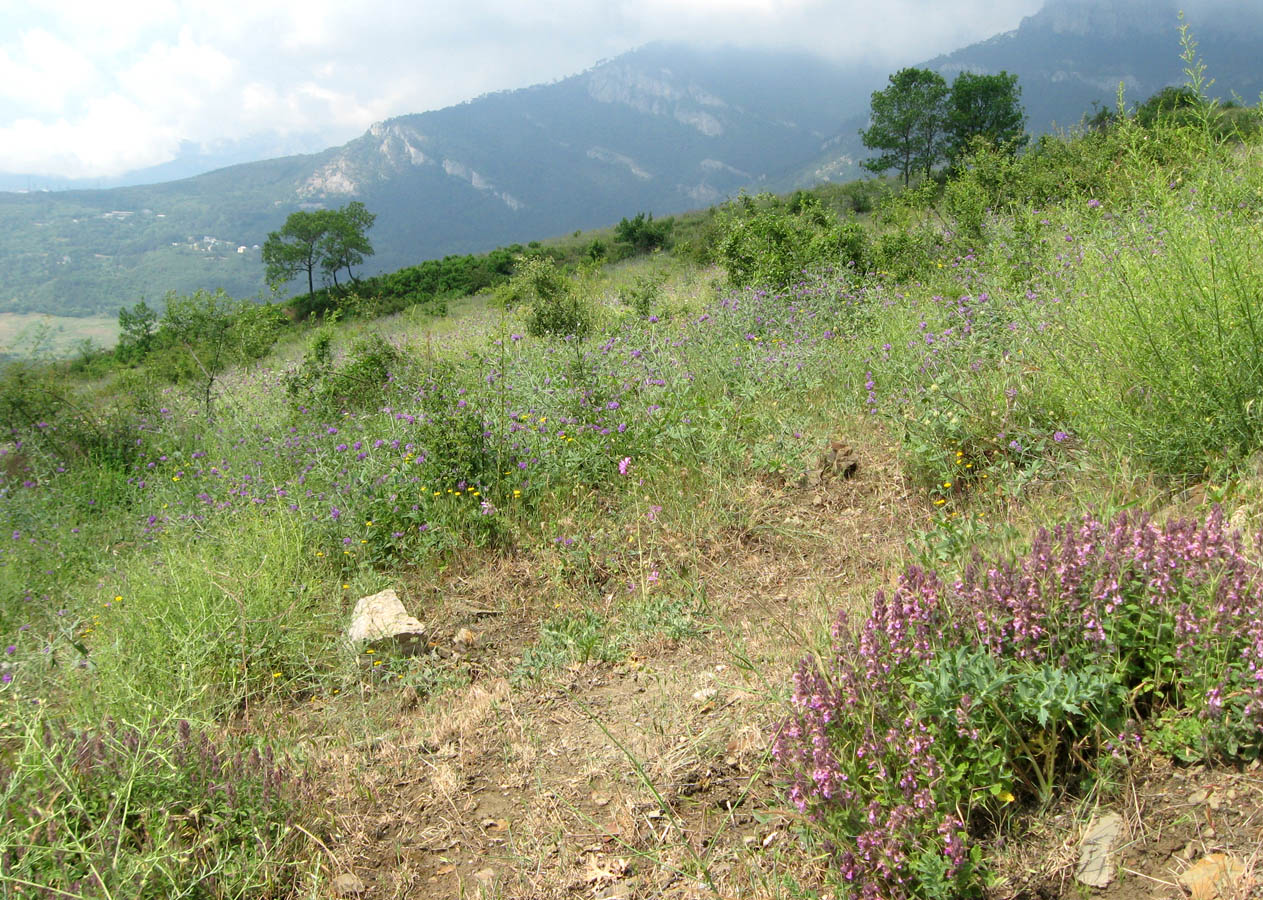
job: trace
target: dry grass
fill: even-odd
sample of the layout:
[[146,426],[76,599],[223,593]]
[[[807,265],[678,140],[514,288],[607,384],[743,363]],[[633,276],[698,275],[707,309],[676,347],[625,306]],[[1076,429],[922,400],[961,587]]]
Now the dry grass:
[[[861,607],[875,586],[888,582],[906,562],[911,536],[933,513],[908,493],[891,447],[878,431],[848,421],[844,428],[861,459],[858,475],[806,489],[760,479],[724,487],[707,515],[689,515],[685,506],[653,533],[656,565],[691,572],[708,600],[704,633],[687,641],[634,635],[622,660],[571,665],[546,673],[538,682],[510,682],[507,677],[558,600],[554,563],[546,550],[472,558],[441,574],[415,573],[403,594],[443,642],[460,627],[472,627],[478,640],[465,656],[473,683],[428,699],[394,688],[339,698],[298,711],[288,727],[302,735],[327,787],[329,865],[361,876],[371,897],[710,897],[789,896],[789,885],[816,883],[820,865],[796,843],[793,813],[782,807],[768,768],[768,737],[782,713],[782,688],[801,654],[817,644],[839,606]],[[633,627],[613,616],[610,627]]]

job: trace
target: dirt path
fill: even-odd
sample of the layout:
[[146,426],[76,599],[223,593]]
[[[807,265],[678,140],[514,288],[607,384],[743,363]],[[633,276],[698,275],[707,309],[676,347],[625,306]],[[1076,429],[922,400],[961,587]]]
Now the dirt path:
[[[689,552],[710,605],[706,633],[683,642],[651,639],[615,663],[580,663],[552,671],[536,684],[511,686],[508,676],[543,614],[525,600],[506,605],[518,612],[480,616],[477,648],[463,659],[473,683],[428,702],[409,691],[376,695],[358,723],[317,706],[303,712],[312,746],[323,760],[335,824],[327,852],[331,874],[353,873],[371,898],[778,896],[782,874],[810,882],[813,865],[793,842],[791,810],[782,807],[767,765],[768,737],[778,719],[792,666],[841,605],[856,604],[901,567],[909,535],[927,513],[908,496],[887,447],[859,447],[861,462],[857,475],[808,488],[751,483],[741,525],[721,535],[699,536]],[[529,594],[540,582],[519,559],[481,577]],[[460,578],[445,586],[451,611],[487,588]]]

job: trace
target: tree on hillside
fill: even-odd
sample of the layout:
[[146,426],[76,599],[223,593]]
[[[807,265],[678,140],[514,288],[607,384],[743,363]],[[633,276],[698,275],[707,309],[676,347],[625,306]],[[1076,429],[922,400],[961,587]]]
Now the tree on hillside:
[[158,313],[142,299],[131,308],[120,308],[118,316],[120,334],[115,350],[116,357],[126,362],[138,361],[144,358],[150,351],[158,324]]
[[291,214],[281,229],[270,233],[262,248],[262,256],[266,269],[266,280],[275,288],[306,272],[310,296],[314,296],[315,271],[319,266],[337,285],[336,272],[344,267],[353,280],[352,266],[361,264],[366,255],[372,255],[374,251],[365,233],[374,223],[375,215],[367,211],[363,203],[356,201],[336,210],[297,211]]
[[872,93],[870,126],[859,133],[864,145],[870,149],[882,151],[881,155],[863,162],[863,167],[876,174],[895,168],[901,173],[906,187],[912,172],[922,170],[928,174],[944,154],[945,101],[948,93],[947,84],[941,75],[934,71],[914,68],[905,68],[891,75],[889,88]]
[[961,72],[954,81],[946,102],[947,109],[946,126],[948,142],[947,155],[953,161],[960,159],[975,139],[982,139],[992,147],[1008,147],[1014,150],[1024,147],[1030,138],[1025,132],[1025,115],[1020,100],[1021,90],[1017,83],[1017,75],[1002,71],[997,74],[989,75]]
[[265,276],[268,284],[277,289],[301,273],[306,271],[310,296],[314,296],[314,273],[321,260],[321,244],[328,230],[329,223],[327,210],[297,211],[289,216],[282,228],[269,234],[262,248],[262,258],[265,265]]
[[357,281],[351,267],[362,264],[365,256],[372,256],[374,250],[366,235],[367,230],[374,224],[376,216],[367,210],[362,202],[354,201],[339,210],[332,211],[321,246],[321,267],[333,281],[335,288],[339,287],[337,279],[337,271],[344,268],[352,281]]

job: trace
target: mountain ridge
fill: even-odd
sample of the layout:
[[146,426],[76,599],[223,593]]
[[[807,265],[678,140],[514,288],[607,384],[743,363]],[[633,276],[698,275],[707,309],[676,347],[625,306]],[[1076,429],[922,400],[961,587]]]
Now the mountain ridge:
[[[15,261],[0,310],[65,312],[116,309],[141,294],[219,285],[240,296],[262,291],[262,268],[255,247],[294,210],[362,200],[378,215],[369,274],[452,253],[476,252],[508,243],[605,224],[641,210],[664,214],[709,204],[815,154],[834,127],[883,76],[875,67],[840,66],[799,54],[652,44],[551,84],[489,94],[456,106],[384,120],[343,145],[312,154],[239,165],[175,182],[115,189],[0,196],[0,251]],[[189,276],[171,277],[182,266]]]

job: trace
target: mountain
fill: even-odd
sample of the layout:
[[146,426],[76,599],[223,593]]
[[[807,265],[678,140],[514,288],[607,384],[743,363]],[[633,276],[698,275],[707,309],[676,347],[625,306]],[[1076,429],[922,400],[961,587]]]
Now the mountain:
[[704,206],[814,157],[841,121],[860,112],[886,72],[863,66],[840,66],[797,53],[727,49],[706,50],[662,44],[642,48],[555,83],[492,94],[449,108],[382,121],[348,144],[318,153],[244,164],[169,183],[100,190],[0,194],[0,250],[9,266],[0,288],[0,311],[44,311],[65,314],[111,313],[143,296],[155,300],[168,291],[221,286],[244,297],[264,288],[258,246],[294,210],[337,206],[359,199],[378,215],[371,237],[377,252],[366,272],[389,270],[448,253],[463,253],[609,223],[642,210],[660,215]]
[[[491,94],[445,109],[386,120],[341,147],[224,168],[180,181],[109,189],[0,193],[0,254],[7,264],[0,286],[0,312],[113,313],[138,299],[159,300],[169,290],[222,287],[240,297],[264,292],[259,244],[295,210],[337,206],[359,199],[378,215],[371,236],[377,251],[365,273],[390,270],[449,253],[466,253],[613,222],[643,210],[660,216],[713,203],[745,187],[782,190],[861,175],[857,162],[870,154],[859,142],[872,91],[883,86],[890,70],[834,64],[792,52],[712,49],[660,44],[642,48],[555,83]],[[962,70],[1017,73],[1032,132],[1076,124],[1095,102],[1112,107],[1120,81],[1131,104],[1184,79],[1175,0],[1050,0],[1015,30],[920,64],[952,77]],[[1188,19],[1221,97],[1236,93],[1252,103],[1263,88],[1256,50],[1263,33],[1263,5],[1232,0],[1191,0]]]
[[[1240,97],[1247,103],[1258,103],[1263,89],[1263,67],[1259,63],[1259,48],[1263,35],[1263,4],[1240,3],[1235,0],[1181,4],[1173,0],[1048,0],[1040,11],[1024,19],[1018,28],[916,65],[940,72],[949,82],[962,71],[991,74],[1004,70],[1017,75],[1030,132],[1037,134],[1075,127],[1095,106],[1115,108],[1119,85],[1123,84],[1127,105],[1137,105],[1166,86],[1185,83],[1185,62],[1181,58],[1179,10],[1184,7],[1190,32],[1214,82],[1208,92],[1225,100]],[[863,174],[854,162],[872,155],[861,143],[857,132],[869,123],[864,111],[846,123],[823,153],[775,183],[785,189],[830,180],[846,180]]]

